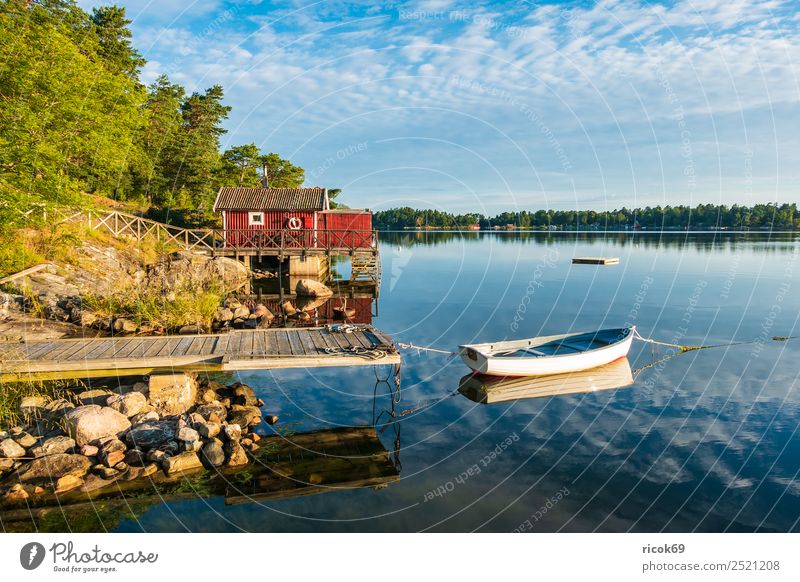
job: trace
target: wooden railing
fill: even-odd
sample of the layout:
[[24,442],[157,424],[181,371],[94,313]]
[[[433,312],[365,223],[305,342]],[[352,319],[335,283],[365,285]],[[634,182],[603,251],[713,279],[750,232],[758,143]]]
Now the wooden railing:
[[174,244],[186,250],[200,250],[220,254],[229,254],[238,251],[248,252],[269,251],[287,252],[303,250],[332,254],[374,252],[378,250],[377,234],[375,230],[266,229],[253,230],[189,229],[166,224],[115,210],[99,212],[73,214],[64,220],[82,221],[94,230],[106,231],[117,237],[127,236],[139,241],[147,237],[154,237],[163,244]]

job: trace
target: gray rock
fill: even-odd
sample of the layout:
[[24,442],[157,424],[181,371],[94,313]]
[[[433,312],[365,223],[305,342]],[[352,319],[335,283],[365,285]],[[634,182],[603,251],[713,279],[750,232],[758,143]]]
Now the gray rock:
[[64,453],[72,453],[76,445],[75,439],[65,436],[55,436],[44,441],[39,445],[30,449],[29,454],[35,457],[40,457],[48,455]]
[[167,456],[169,456],[167,452],[157,449],[151,449],[146,455],[147,460],[151,462],[157,463],[161,463],[165,460]]
[[228,415],[228,423],[238,424],[243,427],[253,426],[260,423],[262,418],[261,411],[258,407],[254,406],[233,405]]
[[227,410],[221,403],[212,403],[210,404],[198,406],[195,411],[196,413],[201,415],[205,420],[210,421],[213,414],[221,421],[226,419],[227,414]]
[[175,428],[174,424],[168,421],[147,421],[131,428],[126,435],[126,442],[133,446],[146,450],[158,448],[172,440],[175,435]]
[[84,455],[60,453],[41,457],[35,459],[25,466],[19,473],[19,479],[21,483],[43,483],[48,484],[65,476],[84,477],[91,467],[91,463]]
[[195,441],[185,442],[181,442],[181,451],[193,451],[198,452],[202,447],[203,443],[200,439]]
[[96,314],[90,310],[77,307],[74,307],[70,314],[73,322],[83,327],[92,327],[98,319]]
[[114,437],[104,439],[97,443],[102,454],[103,453],[107,453],[121,451],[123,452],[127,450],[127,446],[119,438]]
[[131,334],[136,332],[138,328],[137,324],[129,319],[123,318],[116,318],[113,322],[112,327],[114,332],[124,334]]
[[202,448],[200,455],[203,462],[207,467],[217,467],[223,465],[226,457],[222,442],[217,439],[211,439]]
[[204,329],[200,326],[192,324],[188,325],[184,325],[178,329],[178,335],[196,335],[204,333]]
[[224,433],[228,441],[239,441],[242,437],[242,429],[240,425],[236,424],[229,424],[224,427]]
[[235,467],[245,465],[249,463],[249,458],[246,452],[242,446],[238,441],[229,441],[223,446],[226,456],[226,466]]
[[233,315],[234,315],[233,319],[241,318],[242,319],[247,319],[250,315],[250,309],[245,306],[239,306],[234,310]]
[[38,439],[32,435],[27,432],[22,432],[12,437],[17,444],[26,449],[34,446],[38,443]]
[[0,444],[0,457],[8,458],[12,459],[22,457],[26,455],[25,449],[18,444],[11,438],[5,438]]
[[199,441],[200,437],[198,431],[187,426],[183,426],[185,427],[180,428],[176,436],[177,440],[185,442],[194,442]]
[[160,417],[158,413],[154,411],[142,413],[136,415],[131,418],[131,422],[134,426],[141,423],[149,421],[158,421]]
[[102,451],[102,449],[98,456],[101,463],[108,467],[114,467],[125,460],[126,454],[124,451],[120,450]]
[[45,405],[45,414],[46,418],[55,421],[59,421],[64,418],[67,412],[76,408],[75,404],[64,399],[57,399],[49,402]]
[[196,429],[201,437],[205,439],[216,437],[220,433],[221,425],[217,423],[208,422],[196,425]]
[[234,317],[234,312],[230,309],[226,307],[222,307],[217,309],[215,317],[216,321],[225,322],[231,321]]
[[144,452],[138,449],[130,449],[125,453],[124,460],[125,463],[131,466],[142,467],[148,463],[147,456]]
[[111,408],[94,405],[84,405],[68,411],[64,417],[67,433],[80,445],[89,444],[93,441],[106,437],[118,435],[131,427],[128,418]]
[[86,444],[88,445],[83,445],[80,449],[81,454],[87,457],[96,457],[99,453],[99,448],[96,446]]
[[203,467],[202,463],[197,453],[192,451],[184,452],[178,455],[169,457],[164,460],[162,466],[165,471],[168,475],[195,470]]
[[107,405],[113,409],[130,418],[140,413],[147,404],[147,398],[141,392],[131,392],[124,394],[116,394],[107,398]]
[[232,402],[237,405],[256,406],[258,401],[254,391],[251,387],[240,383],[237,383],[232,386],[233,391]]
[[182,373],[151,374],[149,381],[149,390],[150,402],[158,413],[164,416],[172,416],[182,414],[194,405],[197,395],[197,383],[194,376]]

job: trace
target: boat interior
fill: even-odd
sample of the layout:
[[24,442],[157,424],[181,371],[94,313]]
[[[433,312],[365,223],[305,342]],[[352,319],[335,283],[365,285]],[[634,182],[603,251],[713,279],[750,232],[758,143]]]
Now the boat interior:
[[623,340],[630,331],[626,328],[589,332],[565,337],[549,341],[544,344],[519,347],[512,348],[514,349],[493,351],[491,355],[497,357],[547,357],[561,355],[567,355],[605,347]]

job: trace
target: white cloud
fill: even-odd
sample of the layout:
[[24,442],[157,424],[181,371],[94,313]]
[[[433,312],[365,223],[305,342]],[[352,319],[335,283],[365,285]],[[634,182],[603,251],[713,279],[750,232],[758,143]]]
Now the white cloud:
[[[727,198],[787,198],[800,166],[800,140],[797,127],[799,40],[797,15],[777,0],[695,0],[664,5],[624,0],[602,0],[591,7],[562,10],[552,5],[531,8],[520,3],[515,14],[461,6],[453,2],[413,4],[422,17],[403,20],[393,13],[357,15],[353,6],[326,5],[322,14],[299,8],[253,15],[249,12],[204,31],[194,20],[137,29],[137,46],[149,45],[147,77],[164,70],[194,89],[221,82],[233,107],[227,139],[233,142],[263,142],[311,168],[343,144],[397,137],[408,138],[334,166],[325,175],[332,184],[353,183],[351,203],[366,203],[383,191],[404,191],[411,197],[463,183],[500,207],[542,198],[568,205],[593,204],[606,195],[621,205],[640,197],[668,195],[677,201],[714,200],[725,187]],[[440,172],[386,185],[383,171],[415,158]],[[743,150],[757,146],[752,170],[759,192],[743,191]],[[472,152],[500,171],[510,187],[498,188],[497,174],[456,151],[459,147]],[[413,138],[443,138],[422,148]],[[425,16],[455,10],[458,17]],[[203,3],[210,18],[216,2]],[[689,169],[697,174],[693,185],[686,179]],[[686,131],[691,152],[686,156]]]

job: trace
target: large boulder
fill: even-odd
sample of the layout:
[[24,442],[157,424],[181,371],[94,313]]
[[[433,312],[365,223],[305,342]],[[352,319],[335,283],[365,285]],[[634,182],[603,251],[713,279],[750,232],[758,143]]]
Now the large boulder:
[[298,296],[317,297],[324,297],[333,295],[333,291],[321,282],[311,279],[301,279],[296,286],[296,293]]
[[163,416],[175,416],[183,413],[193,406],[197,398],[197,383],[194,376],[183,373],[165,373],[150,375],[149,384],[149,390],[150,402],[157,412]]
[[242,263],[234,259],[222,257],[211,257],[207,255],[185,251],[181,251],[170,255],[161,261],[150,266],[143,282],[144,286],[150,290],[158,292],[168,297],[183,291],[213,287],[220,288],[225,292],[234,291],[242,287],[248,282],[250,274],[248,268]]
[[131,424],[126,416],[108,407],[101,407],[97,405],[87,405],[77,407],[67,412],[64,417],[66,431],[76,442],[80,446],[106,437],[118,435],[130,428]]
[[83,455],[62,453],[40,457],[33,460],[19,472],[19,481],[23,483],[48,483],[55,482],[64,477],[69,476],[81,478],[86,475],[91,466],[91,461]]

